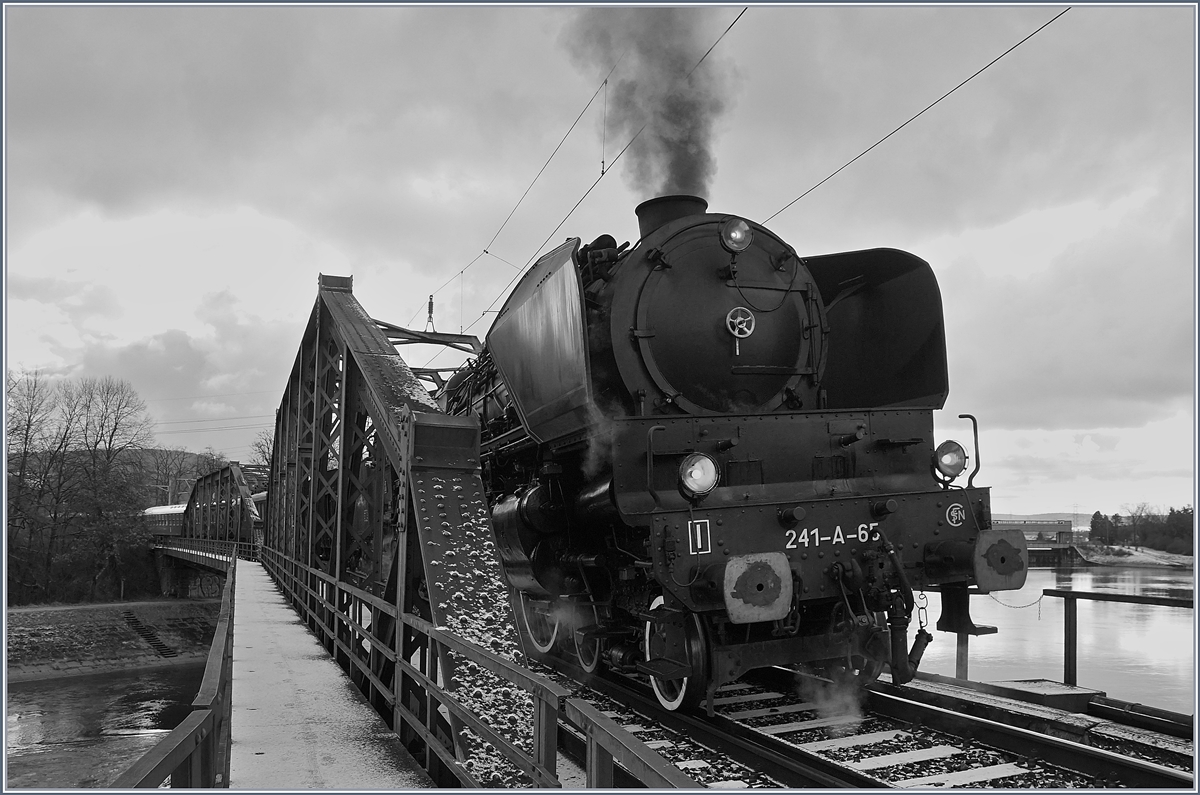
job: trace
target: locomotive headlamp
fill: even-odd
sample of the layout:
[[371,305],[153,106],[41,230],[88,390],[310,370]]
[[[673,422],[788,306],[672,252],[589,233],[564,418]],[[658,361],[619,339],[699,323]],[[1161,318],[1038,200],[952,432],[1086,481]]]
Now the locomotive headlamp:
[[748,223],[740,218],[728,218],[720,225],[720,237],[723,247],[734,254],[743,251],[749,247],[753,238],[753,233]]
[[967,462],[967,455],[961,444],[952,440],[947,440],[936,448],[934,456],[934,463],[937,470],[945,477],[952,480],[965,470]]
[[716,487],[719,477],[719,470],[715,461],[710,457],[702,453],[692,453],[685,458],[680,467],[680,489],[689,498],[697,498],[706,495]]

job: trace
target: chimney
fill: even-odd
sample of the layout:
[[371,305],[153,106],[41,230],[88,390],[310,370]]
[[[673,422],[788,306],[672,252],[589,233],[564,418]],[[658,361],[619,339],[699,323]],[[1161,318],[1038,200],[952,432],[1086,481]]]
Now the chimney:
[[667,223],[691,215],[702,214],[706,212],[708,205],[706,199],[688,195],[668,195],[647,200],[636,207],[635,212],[639,221],[639,234],[642,239]]

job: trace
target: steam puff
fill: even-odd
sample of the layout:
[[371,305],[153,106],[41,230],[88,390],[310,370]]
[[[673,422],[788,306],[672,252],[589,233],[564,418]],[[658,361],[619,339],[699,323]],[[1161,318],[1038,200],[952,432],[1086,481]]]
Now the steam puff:
[[727,81],[715,55],[708,55],[702,66],[687,76],[712,44],[719,28],[709,11],[693,8],[591,8],[580,10],[568,31],[575,58],[583,65],[605,74],[621,58],[608,86],[607,137],[621,147],[642,129],[641,133],[623,156],[623,176],[631,188],[647,195],[686,194],[706,196],[717,168],[712,152],[715,121],[725,109],[723,86]]

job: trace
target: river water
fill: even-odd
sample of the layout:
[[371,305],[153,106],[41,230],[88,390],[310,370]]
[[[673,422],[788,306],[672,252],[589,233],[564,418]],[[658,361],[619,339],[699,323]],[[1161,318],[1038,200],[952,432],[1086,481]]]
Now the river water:
[[[1027,679],[1062,680],[1064,667],[1064,599],[1041,596],[1044,588],[1191,599],[1194,592],[1193,571],[1180,569],[1117,567],[1090,567],[1070,569],[1030,569],[1025,586],[1019,591],[1007,591],[971,597],[971,617],[975,624],[997,626],[998,634],[971,637],[968,658],[968,679],[987,682]],[[1191,609],[1078,600],[1077,685],[1106,692],[1109,697],[1192,715],[1196,694],[1194,613]],[[929,592],[928,625],[935,638],[925,653],[920,670],[951,676],[955,674],[956,635],[932,631],[940,615],[939,595]]]
[[6,718],[6,788],[30,787],[57,789],[109,786],[113,780],[165,736],[186,717],[202,680],[204,662],[192,664],[8,684]]
[[[150,670],[104,674],[9,685],[6,716],[7,786],[50,788],[104,787],[185,718],[202,679],[203,663]],[[1032,569],[1023,590],[972,597],[971,612],[974,623],[997,626],[999,633],[970,639],[969,678],[989,682],[1024,679],[1063,679],[1064,600],[1041,595],[1045,588],[1175,597],[1193,595],[1192,571],[1152,568],[1098,567],[1060,570]],[[1195,641],[1192,609],[1081,601],[1078,605],[1078,685],[1106,691],[1109,697],[1191,714],[1195,703]],[[936,632],[920,667],[925,671],[954,676],[956,641],[952,634]],[[938,594],[929,593],[927,623],[932,631],[941,612]]]

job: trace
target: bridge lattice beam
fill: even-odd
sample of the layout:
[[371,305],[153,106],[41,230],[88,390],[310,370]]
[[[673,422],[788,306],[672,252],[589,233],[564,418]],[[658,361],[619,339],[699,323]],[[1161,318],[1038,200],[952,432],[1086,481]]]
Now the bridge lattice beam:
[[194,485],[182,518],[180,537],[187,538],[255,544],[261,542],[262,520],[253,502],[251,490],[240,465],[234,462],[223,468],[199,478]]

